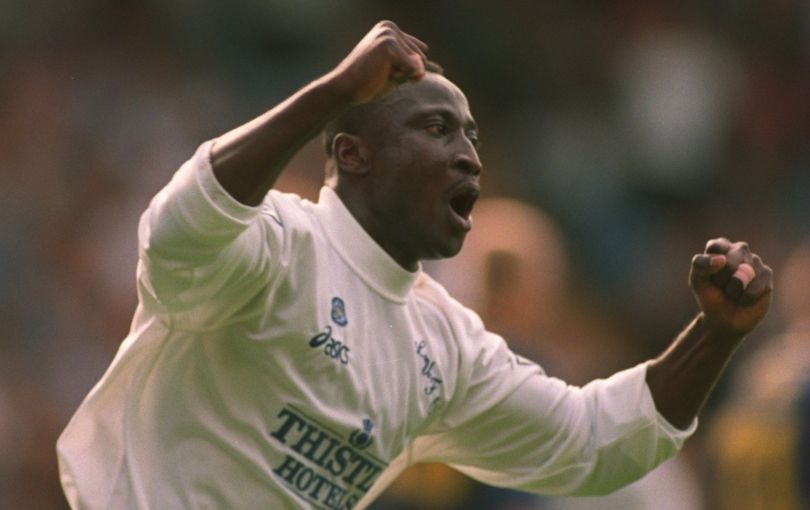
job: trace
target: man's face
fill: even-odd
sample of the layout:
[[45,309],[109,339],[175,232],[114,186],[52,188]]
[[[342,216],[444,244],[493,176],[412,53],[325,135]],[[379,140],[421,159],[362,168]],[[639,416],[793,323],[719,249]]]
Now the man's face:
[[425,259],[445,258],[457,254],[471,225],[471,209],[480,192],[478,181],[481,165],[475,146],[477,142],[477,127],[470,113],[466,97],[457,87],[441,75],[429,73],[420,81],[403,85],[384,101],[374,123],[375,131],[367,136],[370,170],[369,203],[376,226],[378,241],[401,263],[406,260],[406,266]]

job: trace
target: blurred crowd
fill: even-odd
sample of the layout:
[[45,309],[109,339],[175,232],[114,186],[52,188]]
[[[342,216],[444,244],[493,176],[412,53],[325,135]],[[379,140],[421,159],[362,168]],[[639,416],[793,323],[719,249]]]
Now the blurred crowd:
[[[804,0],[549,2],[464,0],[395,2],[383,0],[211,0],[74,0],[0,3],[0,509],[64,509],[53,444],[77,405],[104,371],[127,332],[135,304],[136,224],[151,197],[200,143],[258,114],[335,64],[377,20],[387,18],[431,44],[430,55],[467,94],[481,130],[485,196],[475,211],[476,226],[459,258],[425,266],[519,352],[540,362],[550,374],[578,385],[656,355],[694,315],[696,307],[685,282],[690,258],[712,236],[746,239],[777,272],[777,289],[772,313],[738,353],[683,453],[638,483],[604,499],[539,498],[479,485],[444,466],[424,465],[408,471],[374,507],[378,510],[770,509],[810,508],[810,153],[810,5]],[[323,156],[316,140],[291,163],[279,187],[315,199],[322,175]]]

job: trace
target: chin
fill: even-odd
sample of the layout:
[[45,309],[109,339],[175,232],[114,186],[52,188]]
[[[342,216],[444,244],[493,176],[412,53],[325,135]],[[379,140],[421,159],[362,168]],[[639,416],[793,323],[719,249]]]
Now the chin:
[[434,247],[429,256],[425,257],[426,260],[434,260],[450,258],[456,256],[462,249],[464,242],[464,237],[459,238],[461,239],[443,243]]

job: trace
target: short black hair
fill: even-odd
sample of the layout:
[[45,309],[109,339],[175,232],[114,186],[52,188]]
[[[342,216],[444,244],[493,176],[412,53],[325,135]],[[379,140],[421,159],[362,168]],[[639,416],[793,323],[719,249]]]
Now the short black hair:
[[[332,142],[337,134],[343,132],[355,134],[361,131],[363,127],[369,123],[370,119],[382,103],[384,98],[360,104],[353,105],[338,116],[327,123],[323,130],[323,141],[324,147],[327,157],[332,157]],[[436,62],[427,60],[425,63],[425,72],[443,75],[445,70]]]

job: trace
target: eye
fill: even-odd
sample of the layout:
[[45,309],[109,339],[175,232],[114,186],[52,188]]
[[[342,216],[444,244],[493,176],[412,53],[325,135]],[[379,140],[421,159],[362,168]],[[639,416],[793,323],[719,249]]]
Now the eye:
[[469,139],[471,143],[474,147],[478,148],[480,144],[478,136],[478,133],[475,131],[470,131],[466,133],[467,138]]
[[438,122],[429,125],[426,127],[427,131],[434,135],[439,137],[447,135],[448,129],[446,124],[442,122]]

